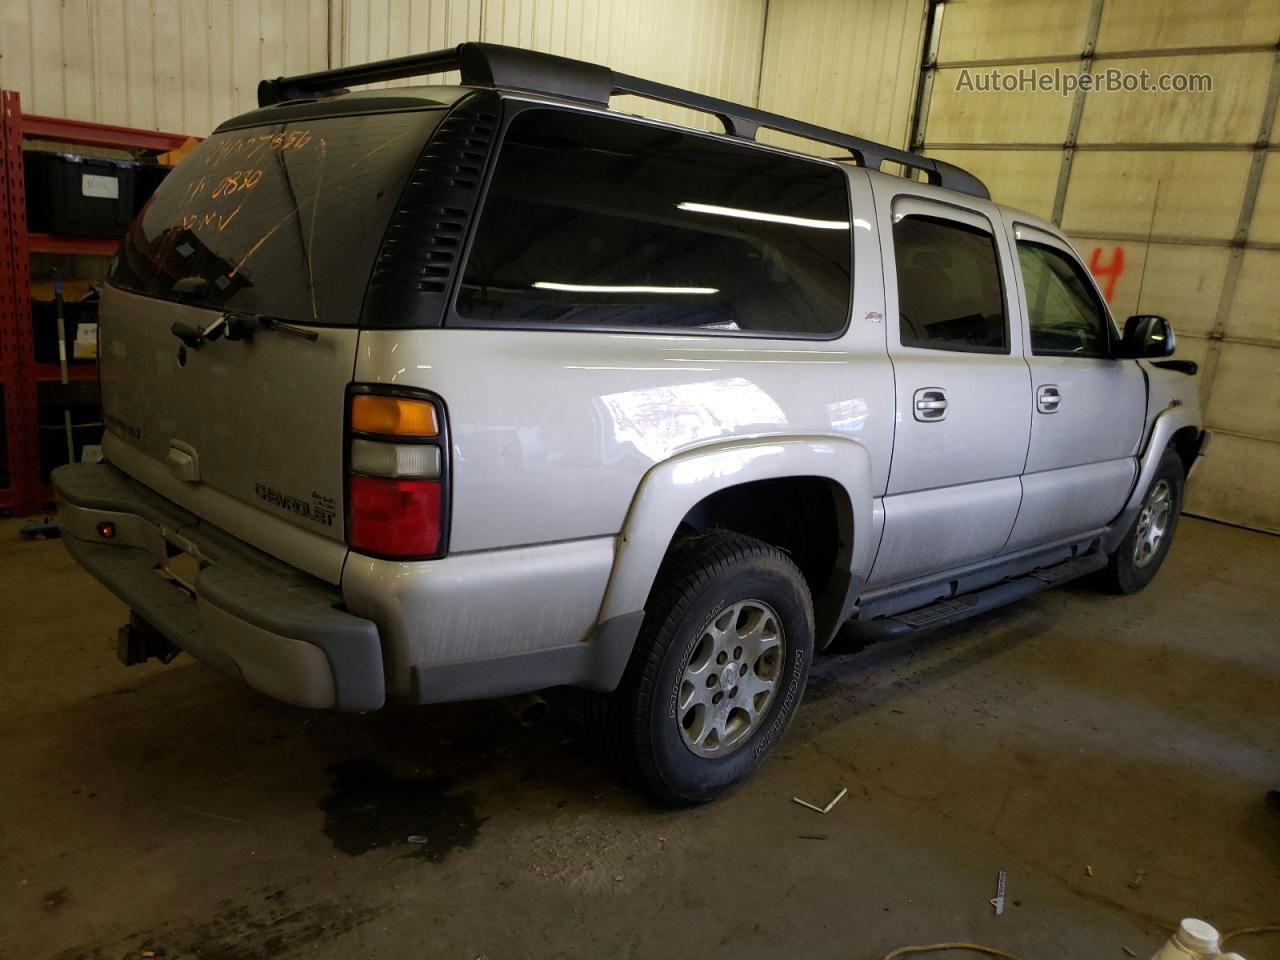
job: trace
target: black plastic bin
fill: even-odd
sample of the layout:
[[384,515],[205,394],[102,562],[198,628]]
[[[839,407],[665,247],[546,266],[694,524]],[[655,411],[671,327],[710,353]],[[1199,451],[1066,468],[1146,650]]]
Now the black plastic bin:
[[139,162],[136,173],[135,196],[135,214],[139,213],[173,167],[152,162]]
[[136,213],[137,163],[133,161],[38,151],[24,151],[28,230],[35,233],[49,233],[79,236],[123,236]]
[[[58,328],[54,301],[32,298],[32,313],[34,352],[36,363],[58,363]],[[99,300],[95,297],[91,299],[64,301],[64,330],[66,338],[67,360],[69,364],[95,363],[95,358],[76,359],[73,354],[78,325],[82,323],[98,323]]]

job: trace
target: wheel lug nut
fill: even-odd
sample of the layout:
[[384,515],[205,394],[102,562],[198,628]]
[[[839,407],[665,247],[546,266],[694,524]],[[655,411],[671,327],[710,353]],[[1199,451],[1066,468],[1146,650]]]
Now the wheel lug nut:
[[734,659],[740,659],[742,655],[742,646],[737,646],[739,647],[735,647],[734,654],[733,653]]
[[718,677],[714,674],[707,676],[706,685],[709,688],[714,687],[718,682]]
[[718,655],[716,660],[717,664],[722,665],[726,663],[728,659],[728,655],[726,651],[721,651]]

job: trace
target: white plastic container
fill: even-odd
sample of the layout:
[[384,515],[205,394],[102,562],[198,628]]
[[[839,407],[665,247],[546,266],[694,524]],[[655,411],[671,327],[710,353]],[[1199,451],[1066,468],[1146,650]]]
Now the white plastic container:
[[1184,918],[1177,929],[1166,943],[1154,956],[1151,960],[1211,960],[1219,957],[1220,935],[1214,927],[1203,921],[1193,918]]

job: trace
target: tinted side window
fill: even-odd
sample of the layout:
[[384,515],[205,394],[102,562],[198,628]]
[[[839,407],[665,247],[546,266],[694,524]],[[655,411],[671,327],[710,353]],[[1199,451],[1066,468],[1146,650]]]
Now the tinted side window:
[[1109,354],[1109,325],[1106,313],[1079,264],[1061,251],[1034,243],[1018,242],[1018,252],[1028,309],[1032,351],[1038,355],[1105,356]]
[[1003,293],[995,243],[991,234],[958,222],[921,215],[908,215],[895,220],[893,231],[899,298],[900,340],[905,346],[978,352],[1008,353],[1009,345]]
[[457,313],[473,322],[634,327],[830,337],[844,330],[849,309],[851,253],[846,176],[836,167],[659,127],[588,114],[532,108],[517,115],[507,130],[458,296]]

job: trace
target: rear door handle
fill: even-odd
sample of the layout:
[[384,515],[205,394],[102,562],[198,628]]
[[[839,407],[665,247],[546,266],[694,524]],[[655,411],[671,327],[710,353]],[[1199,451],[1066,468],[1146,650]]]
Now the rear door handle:
[[930,387],[916,390],[913,396],[913,414],[915,419],[922,422],[933,422],[945,419],[948,403],[945,391],[941,388]]
[[1051,414],[1058,411],[1061,401],[1061,395],[1059,389],[1056,385],[1048,384],[1038,388],[1036,397],[1037,409],[1040,413]]

